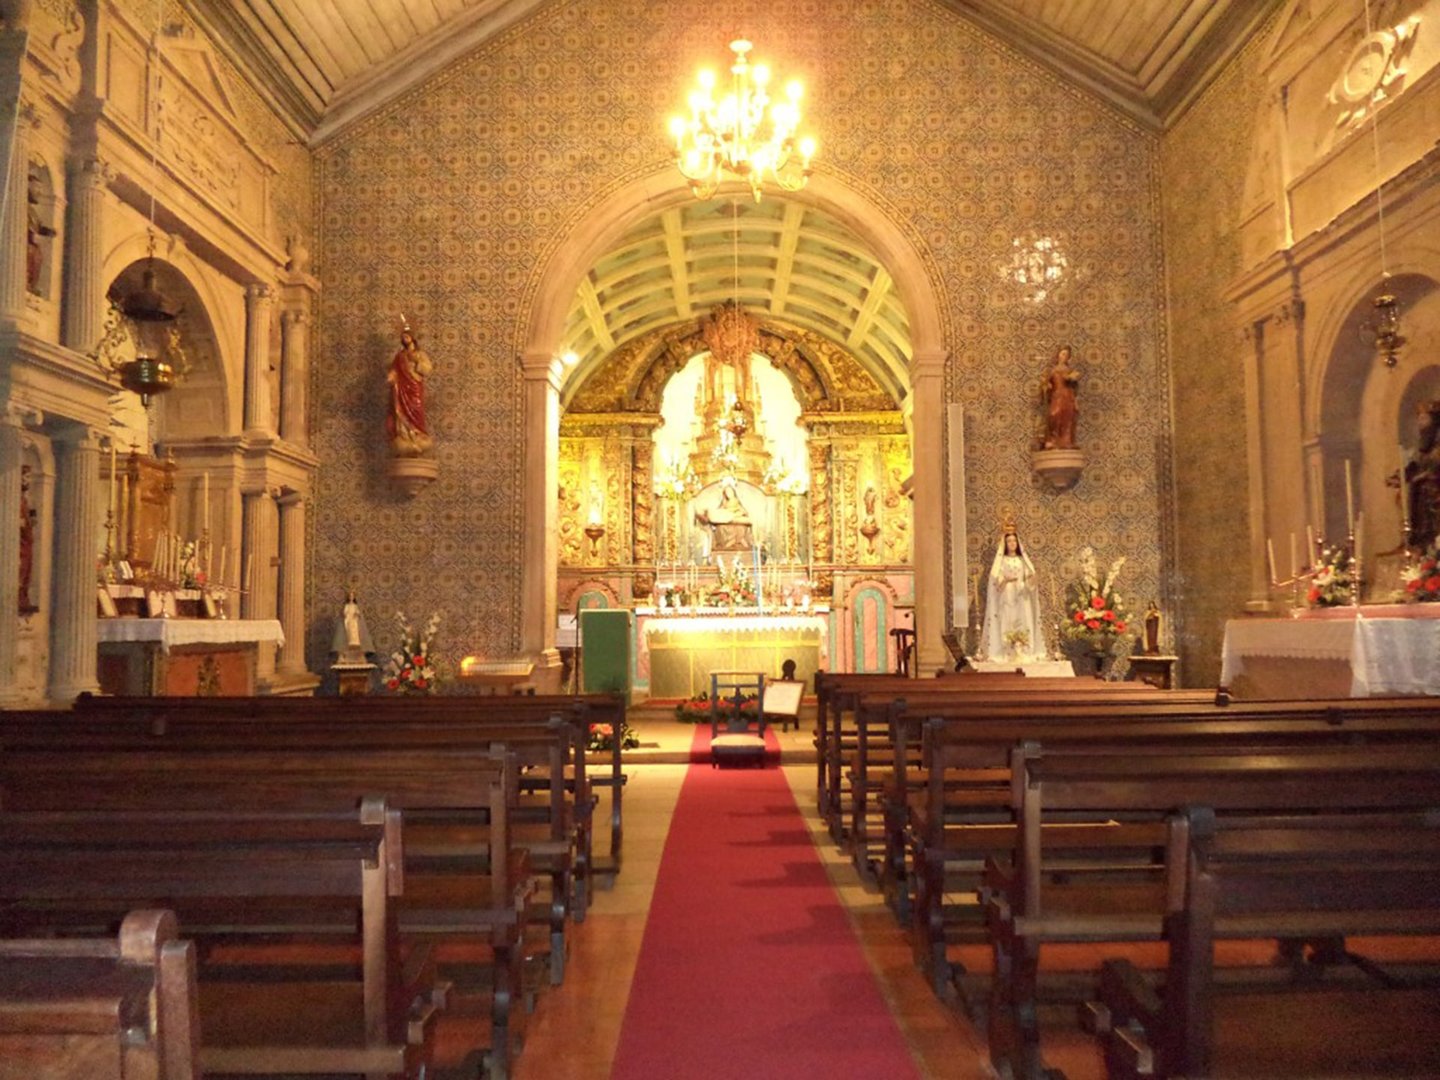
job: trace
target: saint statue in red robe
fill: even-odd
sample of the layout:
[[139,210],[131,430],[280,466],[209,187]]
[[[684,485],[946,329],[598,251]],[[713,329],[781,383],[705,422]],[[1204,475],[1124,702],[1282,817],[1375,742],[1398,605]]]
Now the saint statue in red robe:
[[432,362],[420,348],[413,332],[407,327],[401,333],[401,349],[395,354],[387,379],[390,389],[390,407],[386,422],[386,431],[396,454],[408,457],[421,455],[430,450],[433,441],[427,427],[425,409],[425,383],[432,369]]

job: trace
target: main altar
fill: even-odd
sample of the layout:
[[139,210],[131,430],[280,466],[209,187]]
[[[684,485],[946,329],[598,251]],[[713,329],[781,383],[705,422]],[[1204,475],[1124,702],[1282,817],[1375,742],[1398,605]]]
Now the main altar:
[[812,683],[815,671],[829,667],[830,611],[822,610],[737,614],[718,609],[681,615],[642,608],[636,610],[637,659],[636,664],[637,685],[648,690],[650,696],[658,698],[689,698],[708,690],[711,671],[738,670],[779,674],[786,660],[795,661],[795,678]]

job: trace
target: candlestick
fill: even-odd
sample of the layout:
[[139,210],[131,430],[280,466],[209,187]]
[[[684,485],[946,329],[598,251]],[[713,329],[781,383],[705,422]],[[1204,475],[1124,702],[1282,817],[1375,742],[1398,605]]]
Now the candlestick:
[[1347,533],[1353,537],[1355,526],[1355,516],[1353,500],[1352,465],[1350,459],[1345,460],[1345,479],[1347,514]]
[[129,526],[131,516],[129,510],[129,477],[126,473],[121,475],[120,500],[120,511],[117,523],[118,535],[123,541],[120,550],[121,558],[129,560],[134,556],[130,548],[131,532]]
[[1357,606],[1361,603],[1363,554],[1363,530],[1364,518],[1363,511],[1356,518],[1356,532],[1352,540],[1352,602]]
[[1272,585],[1278,584],[1278,578],[1276,573],[1275,560],[1273,548],[1273,540],[1267,537],[1267,550],[1270,579]]

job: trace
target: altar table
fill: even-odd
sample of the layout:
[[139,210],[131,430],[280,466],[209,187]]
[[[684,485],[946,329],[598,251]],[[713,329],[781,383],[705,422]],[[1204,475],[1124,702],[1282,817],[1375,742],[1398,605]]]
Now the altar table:
[[97,635],[99,644],[98,675],[102,693],[123,696],[249,696],[255,693],[258,649],[283,646],[284,636],[278,620],[162,619],[111,618],[98,620]]
[[1243,619],[1227,621],[1220,681],[1239,699],[1310,699],[1396,695],[1440,695],[1440,605],[1370,605],[1357,608],[1320,609],[1295,619]]
[[679,616],[637,613],[637,683],[648,683],[651,698],[688,698],[708,691],[711,671],[764,671],[769,679],[779,677],[784,660],[796,661],[795,679],[810,682],[816,670],[828,665],[829,612],[730,615],[721,613]]

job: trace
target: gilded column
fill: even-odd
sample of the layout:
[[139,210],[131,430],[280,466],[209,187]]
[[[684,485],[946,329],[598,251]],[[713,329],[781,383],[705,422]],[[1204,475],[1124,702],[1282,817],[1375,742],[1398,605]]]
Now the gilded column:
[[654,443],[646,429],[640,428],[632,441],[632,523],[633,561],[637,568],[632,581],[632,597],[637,601],[648,601],[652,596],[655,585],[654,567],[656,558],[653,516],[654,494],[653,473]]
[[247,330],[246,335],[244,415],[246,430],[257,430],[273,433],[274,426],[269,376],[270,362],[270,334],[274,289],[267,285],[257,283],[247,286],[246,293]]
[[559,667],[559,655],[555,645],[557,571],[558,567],[557,506],[559,429],[559,393],[563,368],[559,360],[549,354],[531,353],[521,357],[524,386],[524,483],[521,609],[523,654],[536,662],[537,674]]
[[944,378],[947,353],[939,348],[915,352],[910,363],[912,409],[910,419],[914,481],[913,485],[916,655],[916,669],[922,672],[934,672],[950,664],[944,642],[947,605],[945,539],[950,516],[954,509],[947,506],[944,488]]
[[56,441],[57,470],[50,676],[49,698],[58,702],[70,702],[83,691],[98,691],[97,660],[96,562],[102,529],[99,440],[86,428],[76,435]]
[[306,392],[308,380],[308,337],[309,315],[302,310],[286,310],[281,314],[282,333],[280,434],[286,441],[303,446],[309,445]]
[[68,226],[66,234],[65,293],[63,300],[63,344],[79,352],[89,352],[95,349],[101,338],[106,301],[105,297],[106,283],[103,279],[104,242],[104,210],[111,170],[105,162],[92,158],[71,173]]
[[0,706],[14,705],[18,700],[15,684],[18,641],[19,577],[20,573],[20,537],[19,533],[22,451],[20,418],[12,412],[0,416],[0,522],[8,523],[0,532]]
[[279,657],[279,669],[282,674],[305,674],[305,558],[306,508],[304,496],[297,492],[284,494],[279,500],[280,559],[279,576],[279,617],[286,640]]
[[812,433],[809,442],[810,466],[810,553],[812,565],[826,567],[821,571],[813,571],[815,580],[814,597],[817,602],[829,602],[833,584],[833,574],[829,568],[834,562],[832,503],[831,448],[828,437],[822,437]]

